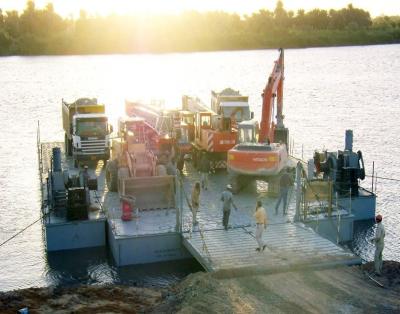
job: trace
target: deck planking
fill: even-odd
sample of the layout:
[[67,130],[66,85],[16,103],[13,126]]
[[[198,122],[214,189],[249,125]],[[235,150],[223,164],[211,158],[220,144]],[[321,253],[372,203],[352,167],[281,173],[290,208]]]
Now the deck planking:
[[251,268],[266,271],[272,271],[286,270],[297,267],[309,267],[329,265],[349,265],[362,262],[356,255],[325,239],[311,230],[298,223],[270,224],[263,235],[264,242],[267,246],[264,252],[256,252],[257,243],[255,237],[255,226],[232,228],[227,231],[219,229],[203,231],[203,239],[200,231],[188,232],[183,234],[183,241],[184,245],[206,270],[212,272],[220,271],[243,270]]

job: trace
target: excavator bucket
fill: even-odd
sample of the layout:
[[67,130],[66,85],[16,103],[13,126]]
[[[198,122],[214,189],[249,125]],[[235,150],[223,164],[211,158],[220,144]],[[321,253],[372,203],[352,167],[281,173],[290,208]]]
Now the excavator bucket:
[[173,208],[175,207],[175,177],[171,175],[165,176],[135,177],[126,178],[120,181],[120,195],[133,196],[136,198],[136,207],[142,210],[150,209]]

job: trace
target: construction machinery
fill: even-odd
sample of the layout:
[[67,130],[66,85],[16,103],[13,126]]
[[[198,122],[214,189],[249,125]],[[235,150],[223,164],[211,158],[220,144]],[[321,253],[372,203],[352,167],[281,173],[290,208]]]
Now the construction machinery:
[[194,132],[194,140],[192,140],[192,158],[194,166],[197,167],[201,159],[201,156],[205,154],[210,161],[212,169],[221,168],[226,168],[227,153],[237,142],[237,126],[240,122],[251,118],[247,96],[243,96],[237,91],[228,88],[220,92],[211,91],[211,108],[202,103],[199,98],[187,96],[183,96],[182,101],[182,109],[190,112],[195,113]]
[[[238,124],[238,144],[228,151],[228,171],[230,175],[230,181],[235,192],[239,191],[242,185],[247,183],[246,179],[256,177],[267,180],[279,174],[282,169],[287,165],[288,157],[287,146],[289,130],[283,125],[283,92],[284,70],[284,54],[283,49],[280,49],[280,54],[278,59],[275,63],[272,73],[269,75],[267,83],[262,95],[262,118],[259,126],[256,120],[244,121]],[[276,117],[276,122],[274,119],[274,114]]]
[[353,130],[346,130],[345,141],[345,150],[335,152],[321,151],[323,152],[315,151],[313,158],[308,164],[308,177],[311,181],[313,179],[332,182],[334,192],[337,192],[339,196],[357,196],[359,191],[359,180],[365,180],[365,170],[363,158],[361,151],[353,152]]
[[[157,136],[157,132],[142,118],[136,117],[124,117],[119,119],[118,124],[118,138],[112,140],[112,145],[111,158],[106,167],[106,181],[109,191],[114,192],[118,191],[120,195],[124,197],[133,196],[136,200],[135,206],[141,209],[156,208],[162,208],[171,206],[174,201],[174,178],[173,173],[169,173],[168,164],[168,160],[162,160],[156,156],[154,152],[150,149],[150,142]],[[156,189],[157,193],[153,193]]]
[[105,114],[105,105],[98,103],[96,98],[81,98],[72,103],[68,103],[62,100],[62,110],[63,126],[65,133],[65,151],[68,156],[73,156],[75,168],[78,167],[80,161],[91,160],[101,160],[108,161],[110,154],[110,135],[112,132],[112,127],[108,122],[108,118]]
[[67,221],[76,220],[86,220],[88,217],[88,212],[91,201],[90,198],[90,191],[97,190],[97,178],[89,177],[84,178],[83,173],[76,174],[72,174],[66,169],[62,169],[62,164],[61,151],[60,147],[52,147],[52,153],[51,166],[48,170],[48,180],[46,181],[46,185],[48,205],[56,217],[65,217]]
[[191,144],[194,139],[194,132],[195,128],[194,124],[195,118],[195,114],[192,112],[184,110],[174,109],[172,110],[164,111],[164,115],[172,118],[172,137],[174,140],[174,144],[176,148],[177,162],[177,167],[181,172],[184,166],[185,157],[192,153],[192,146]]
[[192,138],[194,133],[194,114],[191,112],[173,109],[167,110],[158,102],[157,104],[151,103],[147,104],[139,102],[131,101],[126,100],[125,105],[126,114],[131,117],[141,117],[156,131],[153,143],[152,149],[158,156],[166,152],[173,152],[174,156],[172,157],[176,160],[177,168],[181,171],[183,168],[185,155],[190,153],[191,149],[190,138]]

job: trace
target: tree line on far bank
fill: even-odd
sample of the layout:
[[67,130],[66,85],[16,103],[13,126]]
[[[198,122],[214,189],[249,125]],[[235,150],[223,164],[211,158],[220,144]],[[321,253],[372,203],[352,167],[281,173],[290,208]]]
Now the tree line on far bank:
[[383,16],[373,19],[367,11],[349,5],[339,10],[326,10],[316,9],[306,12],[302,9],[296,12],[284,10],[283,1],[278,1],[274,11],[262,10],[244,17],[226,12],[185,12],[179,15],[149,16],[128,16],[112,15],[105,17],[91,17],[82,10],[79,19],[63,18],[55,12],[53,5],[49,3],[44,9],[36,9],[33,1],[29,0],[24,11],[20,14],[16,11],[3,12],[0,7],[0,55],[38,55],[61,54],[95,54],[118,53],[199,51],[276,48],[376,44],[400,42],[400,16]]

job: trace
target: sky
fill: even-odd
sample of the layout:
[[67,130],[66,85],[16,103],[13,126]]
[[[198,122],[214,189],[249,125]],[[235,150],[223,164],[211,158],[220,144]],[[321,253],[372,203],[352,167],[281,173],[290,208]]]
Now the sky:
[[[84,9],[89,15],[107,15],[111,13],[122,14],[126,14],[135,13],[139,14],[148,13],[160,14],[164,13],[169,14],[174,14],[189,10],[195,10],[200,12],[217,10],[237,13],[241,15],[250,14],[261,9],[273,10],[276,4],[276,0],[51,0],[35,0],[36,8],[44,8],[48,2],[52,2],[57,13],[65,17],[72,15],[78,18],[80,9]],[[345,7],[350,3],[355,7],[369,11],[372,17],[383,15],[400,15],[400,0],[297,0],[283,0],[285,9],[296,11],[301,8],[309,11],[315,8],[326,9],[339,9]],[[12,10],[22,11],[26,5],[26,0],[0,0],[0,7],[3,11]]]

